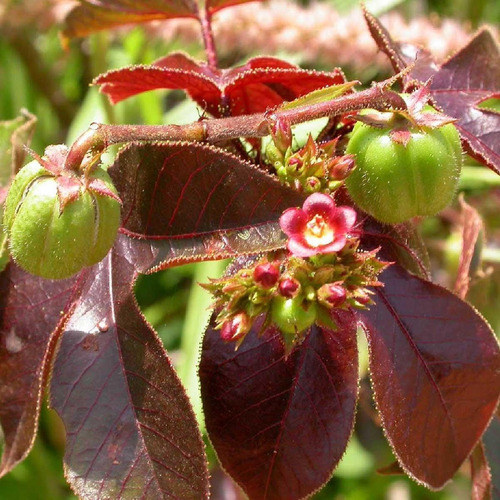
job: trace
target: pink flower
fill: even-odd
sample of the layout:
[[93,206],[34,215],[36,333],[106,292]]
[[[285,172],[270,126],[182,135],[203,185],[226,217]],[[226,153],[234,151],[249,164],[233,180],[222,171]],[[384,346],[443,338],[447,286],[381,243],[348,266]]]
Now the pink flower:
[[337,207],[330,196],[320,193],[314,193],[306,199],[302,208],[289,208],[281,215],[280,224],[282,230],[289,238],[287,246],[289,251],[294,255],[300,257],[309,257],[319,254],[330,253],[339,251],[345,246],[347,235],[352,229],[356,221],[356,213],[352,208],[343,206]]

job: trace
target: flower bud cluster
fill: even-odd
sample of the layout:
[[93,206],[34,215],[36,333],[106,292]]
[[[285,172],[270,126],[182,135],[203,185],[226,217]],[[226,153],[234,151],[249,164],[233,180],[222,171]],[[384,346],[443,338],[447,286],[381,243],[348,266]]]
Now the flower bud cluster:
[[388,264],[376,258],[377,250],[366,252],[359,250],[359,238],[351,237],[340,251],[332,253],[315,255],[309,258],[301,258],[284,251],[270,253],[256,261],[252,266],[240,270],[234,274],[202,285],[214,295],[214,306],[218,313],[216,324],[224,340],[241,342],[250,330],[256,317],[265,314],[265,319],[262,329],[274,323],[281,331],[285,345],[290,347],[302,339],[311,325],[316,322],[330,328],[336,328],[330,311],[335,309],[365,308],[372,304],[370,287],[381,286],[378,276]]
[[306,145],[294,153],[291,147],[291,134],[289,127],[280,123],[276,123],[272,131],[273,142],[269,144],[266,150],[267,158],[273,165],[281,182],[292,187],[298,191],[310,194],[317,192],[332,193],[338,189],[349,175],[355,166],[354,155],[335,156],[336,139],[322,144],[317,144],[310,135]]

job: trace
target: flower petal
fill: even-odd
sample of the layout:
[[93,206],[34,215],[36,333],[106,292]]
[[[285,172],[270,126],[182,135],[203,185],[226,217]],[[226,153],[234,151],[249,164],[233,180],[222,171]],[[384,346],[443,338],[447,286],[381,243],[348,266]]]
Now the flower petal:
[[308,219],[306,213],[302,209],[296,208],[288,208],[282,215],[279,221],[282,231],[290,237],[297,235],[302,236],[306,226]]
[[344,232],[337,237],[335,239],[332,243],[323,246],[316,249],[317,253],[330,253],[337,252],[343,249],[346,243],[346,237]]
[[313,256],[322,252],[318,252],[318,248],[313,248],[307,245],[302,239],[298,238],[295,238],[288,240],[287,247],[290,252],[295,256],[304,258]]
[[345,206],[340,206],[342,207],[337,207],[333,216],[330,220],[331,224],[334,226],[336,234],[338,232],[348,233],[352,228],[356,222],[357,214],[355,210],[349,207]]
[[325,218],[330,219],[333,217],[335,212],[337,208],[333,199],[329,196],[325,194],[321,193],[314,193],[308,197],[305,201],[303,205],[303,210],[306,214],[309,219],[317,214],[325,216]]

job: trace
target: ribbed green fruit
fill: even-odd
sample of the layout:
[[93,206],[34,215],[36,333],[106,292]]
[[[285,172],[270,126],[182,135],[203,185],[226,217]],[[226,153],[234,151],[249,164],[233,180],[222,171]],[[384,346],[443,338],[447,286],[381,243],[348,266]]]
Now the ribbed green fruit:
[[85,267],[93,265],[103,259],[114,243],[120,222],[120,204],[118,200],[94,191],[88,186],[92,179],[99,179],[115,195],[116,191],[108,174],[100,168],[95,169],[85,182],[68,174],[77,190],[77,195],[62,207],[58,190],[63,175],[55,176],[34,160],[26,165],[16,176],[9,191],[5,204],[4,219],[4,229],[9,240],[9,248],[14,261],[25,270],[35,275],[50,279],[61,279],[70,277]]
[[406,145],[392,140],[389,128],[378,128],[358,122],[354,128],[345,153],[355,155],[356,167],[345,182],[352,199],[359,207],[379,221],[392,224],[404,222],[415,216],[433,216],[451,203],[457,189],[462,163],[462,153],[460,137],[457,130],[453,124],[447,124],[441,127],[424,129],[410,128],[410,138]]

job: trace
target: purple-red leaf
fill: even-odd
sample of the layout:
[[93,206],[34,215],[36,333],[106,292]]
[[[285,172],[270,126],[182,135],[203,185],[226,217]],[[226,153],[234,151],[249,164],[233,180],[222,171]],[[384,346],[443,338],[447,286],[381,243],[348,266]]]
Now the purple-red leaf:
[[[261,170],[218,148],[196,143],[157,143],[131,146],[122,151],[109,171],[123,201],[122,217],[123,231],[132,236],[147,240],[155,256],[154,263],[220,258],[241,253],[256,253],[285,246],[285,239],[279,228],[278,220],[283,210],[291,206],[302,204],[304,196],[282,185],[274,178]],[[145,242],[137,241],[138,247]]]
[[460,298],[465,299],[469,290],[470,276],[470,269],[477,243],[483,229],[483,222],[481,216],[475,208],[465,202],[462,195],[459,199],[461,208],[461,233],[462,241],[459,264],[456,278],[454,286],[454,291]]
[[355,321],[350,313],[342,312],[336,319],[339,327],[336,332],[317,327],[312,328],[303,342],[286,359],[283,344],[275,327],[268,327],[260,338],[256,334],[260,324],[256,324],[237,351],[234,343],[226,343],[221,340],[219,332],[209,326],[204,340],[200,370],[201,385],[207,429],[222,466],[243,488],[251,499],[268,500],[274,499],[293,500],[309,495],[327,481],[343,453],[352,430],[357,393],[358,370]]
[[399,461],[407,473],[432,488],[440,488],[449,480],[474,448],[489,422],[498,402],[500,391],[500,353],[498,343],[488,325],[474,309],[444,288],[410,275],[397,265],[392,265],[379,277],[386,287],[376,290],[375,303],[368,312],[361,313],[361,318],[368,337],[371,357],[370,364],[376,400],[387,436]]
[[210,68],[206,63],[198,62],[183,54],[177,53],[161,59],[150,66],[133,66],[109,72],[95,79],[94,84],[101,85],[100,91],[108,95],[111,102],[115,103],[139,93],[155,89],[182,89],[203,108],[216,117],[228,115],[232,116],[262,112],[274,107],[285,101],[290,101],[326,86],[344,83],[345,79],[343,74],[338,68],[331,72],[322,72],[302,69],[279,59],[270,57],[258,57],[251,59],[243,66],[222,70]]
[[169,498],[202,499],[208,497],[208,481],[203,446],[188,399],[163,348],[160,340],[138,311],[131,288],[134,271],[125,237],[121,236],[111,253],[98,265],[94,267],[82,293],[82,297],[68,323],[54,364],[51,382],[50,403],[64,421],[67,437],[65,463],[66,475],[76,493],[84,499],[111,498]]
[[415,82],[425,83],[431,77],[429,89],[432,100],[445,114],[457,119],[456,125],[471,154],[500,174],[500,115],[498,111],[480,108],[479,104],[491,98],[500,97],[500,52],[498,44],[491,32],[486,29],[481,30],[472,38],[468,44],[441,65],[435,62],[430,54],[409,45],[395,42],[379,21],[365,11],[365,18],[371,33],[377,45],[389,58],[396,72],[404,71],[410,65],[414,65],[404,77],[405,83],[411,87]]
[[72,301],[78,293],[78,278],[61,281],[49,281],[29,275],[11,263],[0,275],[0,423],[4,438],[4,447],[0,470],[0,475],[4,475],[25,458],[31,449],[35,436],[47,370],[52,360],[55,346],[60,335],[67,315],[71,308]]
[[81,37],[86,36],[97,31],[129,24],[133,24],[156,20],[186,17],[198,18],[197,4],[191,0],[141,0],[137,1],[125,0],[80,0],[79,4],[75,5],[66,16],[64,29],[62,33],[64,38]]
[[431,95],[436,104],[447,114],[457,119],[456,125],[462,137],[466,142],[472,154],[492,168],[500,174],[500,112],[481,108],[477,106],[491,97],[500,97],[500,53],[498,45],[490,31],[484,30],[479,32],[465,47],[446,62],[433,77],[430,87]]

